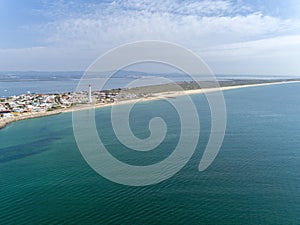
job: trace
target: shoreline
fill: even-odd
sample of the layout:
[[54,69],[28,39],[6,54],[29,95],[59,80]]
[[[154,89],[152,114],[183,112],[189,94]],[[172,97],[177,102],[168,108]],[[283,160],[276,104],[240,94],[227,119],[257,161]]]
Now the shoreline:
[[142,102],[153,101],[168,98],[172,98],[184,95],[189,95],[209,93],[210,92],[223,91],[237,89],[252,87],[274,85],[292,83],[296,83],[300,82],[300,81],[281,81],[279,82],[274,82],[254,84],[229,86],[217,88],[197,89],[193,90],[189,90],[170,92],[166,92],[156,93],[152,96],[147,98],[139,98],[127,100],[106,104],[86,104],[65,109],[60,109],[53,111],[39,112],[25,113],[21,115],[2,119],[0,119],[0,129],[5,128],[8,124],[22,120],[24,120],[36,118],[49,116],[56,115],[62,113],[67,113],[76,111],[85,110],[96,108],[101,108],[113,106],[118,105],[134,103],[138,102]]
[[39,112],[27,113],[22,115],[16,116],[11,117],[2,119],[0,121],[0,130],[6,127],[8,124],[22,120],[32,119],[36,118],[49,116],[54,115],[56,115],[62,113],[62,111],[57,110],[55,111]]

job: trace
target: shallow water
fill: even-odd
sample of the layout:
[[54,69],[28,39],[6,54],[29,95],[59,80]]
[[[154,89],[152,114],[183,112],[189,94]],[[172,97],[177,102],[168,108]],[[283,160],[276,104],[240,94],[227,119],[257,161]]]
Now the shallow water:
[[[82,157],[76,145],[73,133],[70,113],[12,123],[0,132],[0,224],[47,224],[51,223],[106,224],[298,224],[300,219],[300,97],[299,93],[300,85],[296,83],[231,90],[224,92],[227,108],[228,118],[227,129],[223,145],[219,154],[211,166],[203,172],[198,172],[198,165],[208,138],[210,127],[210,113],[205,98],[201,95],[194,95],[193,99],[199,111],[201,126],[201,134],[199,143],[194,155],[187,165],[173,177],[156,185],[141,187],[133,187],[116,184],[100,176],[89,167]],[[148,123],[150,117],[157,116],[164,117],[169,128],[165,143],[156,151],[145,154],[133,152],[121,145],[113,134],[110,122],[110,108],[97,109],[96,120],[100,135],[114,156],[125,162],[138,165],[154,163],[167,157],[178,140],[179,125],[178,116],[172,107],[163,101],[140,103],[132,113],[132,128],[137,136],[142,138],[149,136]]]

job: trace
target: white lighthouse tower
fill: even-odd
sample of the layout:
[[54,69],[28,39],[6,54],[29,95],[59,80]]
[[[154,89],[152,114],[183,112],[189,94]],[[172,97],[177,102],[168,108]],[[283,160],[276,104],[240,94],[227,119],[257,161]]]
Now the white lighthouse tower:
[[88,96],[88,103],[92,103],[92,94],[91,85],[89,85]]

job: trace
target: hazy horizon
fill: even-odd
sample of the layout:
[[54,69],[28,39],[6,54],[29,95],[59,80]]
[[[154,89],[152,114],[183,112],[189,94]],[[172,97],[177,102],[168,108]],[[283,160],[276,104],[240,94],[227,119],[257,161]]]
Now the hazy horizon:
[[[83,70],[73,70],[75,71],[69,70],[62,70],[58,71],[52,70],[54,71],[48,70],[13,70],[9,71],[0,71],[0,76],[3,75],[17,75],[13,73],[54,73],[61,74],[66,73],[68,74],[73,73],[77,73],[78,76],[80,72],[80,75],[85,73],[85,71]],[[297,78],[300,77],[300,74],[289,75],[285,74],[255,74],[239,73],[235,74],[223,73],[217,73],[213,75],[220,76],[241,76],[262,77],[293,77]],[[168,71],[163,72],[159,72],[157,71],[153,72],[145,70],[120,70],[117,72],[135,73],[139,73],[147,75],[151,75],[172,74],[176,75],[177,74],[182,74],[182,72],[166,72]],[[110,72],[111,71],[100,71],[104,73]]]

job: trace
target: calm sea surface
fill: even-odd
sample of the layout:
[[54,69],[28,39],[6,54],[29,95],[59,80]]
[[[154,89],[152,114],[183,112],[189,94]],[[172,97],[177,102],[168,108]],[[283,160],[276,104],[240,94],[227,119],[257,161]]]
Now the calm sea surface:
[[[211,166],[205,172],[198,172],[198,165],[208,140],[210,127],[210,112],[205,99],[202,95],[194,95],[193,99],[198,109],[201,123],[201,137],[194,155],[187,165],[173,177],[156,185],[141,187],[133,187],[116,184],[100,176],[89,167],[82,157],[76,145],[72,129],[71,114],[67,113],[49,117],[16,122],[0,131],[0,224],[212,224],[300,224],[300,83],[258,87],[254,87],[224,92],[227,107],[228,119],[227,129],[224,142],[219,154]],[[170,105],[163,100],[138,104],[134,109],[131,116],[131,126],[137,136],[142,138],[149,136],[148,121],[152,116],[164,117],[169,129],[164,143],[154,152],[140,153],[132,152],[120,144],[113,133],[110,121],[110,108],[97,109],[96,120],[100,136],[113,155],[121,160],[134,165],[155,163],[167,157],[178,141],[179,129],[178,115]]]

